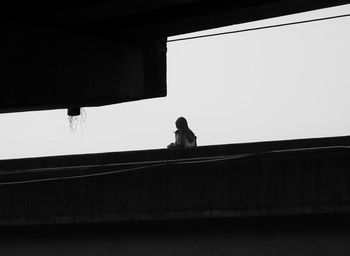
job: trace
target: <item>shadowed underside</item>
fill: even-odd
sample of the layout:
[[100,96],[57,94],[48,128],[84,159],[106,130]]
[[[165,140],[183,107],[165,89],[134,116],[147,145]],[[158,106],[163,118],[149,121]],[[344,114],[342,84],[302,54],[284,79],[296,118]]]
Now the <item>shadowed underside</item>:
[[88,0],[84,1],[59,1],[55,0],[44,3],[37,1],[8,2],[2,10],[7,17],[22,21],[44,25],[52,28],[60,26],[89,34],[97,34],[109,37],[129,37],[133,38],[148,37],[152,38],[157,37],[161,38],[206,29],[236,24],[268,18],[340,5],[350,3],[350,0],[336,0],[332,1],[320,0],[241,0],[237,1],[221,0],[170,0],[164,1],[160,0],[146,1],[139,0],[105,1]]
[[350,0],[318,1],[295,0],[235,1],[197,1],[191,0],[157,1],[125,0],[123,1],[50,1],[43,3],[36,1],[9,1],[1,6],[2,16],[1,28],[5,39],[1,48],[2,80],[2,91],[0,95],[0,113],[34,110],[41,110],[90,106],[98,106],[142,99],[166,96],[166,37],[174,35],[290,14],[350,3]]

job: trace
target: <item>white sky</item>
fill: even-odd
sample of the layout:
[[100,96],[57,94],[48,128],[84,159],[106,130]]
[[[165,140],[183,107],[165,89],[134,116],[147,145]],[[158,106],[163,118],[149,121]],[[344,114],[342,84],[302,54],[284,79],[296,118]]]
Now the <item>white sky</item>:
[[[75,133],[70,132],[65,110],[44,111],[6,114],[0,114],[0,159],[18,158],[42,156],[164,148],[174,140],[175,120],[180,116],[186,117],[190,127],[197,136],[199,145],[208,145],[318,137],[350,135],[350,70],[350,17],[339,19],[201,39],[168,43],[168,97],[93,108],[85,108],[87,117],[84,129],[78,126]],[[296,21],[350,13],[350,4],[338,7],[222,28],[198,33],[213,33]]]

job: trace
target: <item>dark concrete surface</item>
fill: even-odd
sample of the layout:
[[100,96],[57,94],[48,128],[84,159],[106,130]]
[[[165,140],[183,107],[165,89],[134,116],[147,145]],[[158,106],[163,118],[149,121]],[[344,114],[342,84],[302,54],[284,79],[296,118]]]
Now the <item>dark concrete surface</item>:
[[34,25],[27,22],[10,20],[2,24],[2,29],[5,47],[0,48],[2,69],[2,82],[0,98],[0,113],[40,110],[59,109],[89,106],[98,106],[136,100],[166,96],[166,39],[135,42],[130,42],[126,40],[108,40],[96,35],[89,35],[82,33],[76,33],[71,30],[55,26],[51,27]]
[[8,256],[27,255],[31,256],[54,255],[97,255],[101,256],[114,255],[126,255],[130,256],[137,255],[184,256],[188,255],[215,256],[227,255],[248,256],[275,256],[280,255],[289,256],[293,255],[310,256],[347,256],[350,252],[350,241],[349,216],[314,215],[299,217],[288,217],[240,218],[238,222],[233,219],[210,219],[178,221],[138,222],[126,222],[117,224],[75,225],[63,225],[15,227],[1,227],[0,254]]
[[26,21],[33,24],[42,25],[53,28],[60,27],[79,33],[99,35],[108,38],[146,38],[165,37],[192,32],[248,22],[318,9],[336,6],[350,3],[350,0],[335,0],[331,1],[323,0],[251,0],[247,1],[243,0],[230,1],[224,0],[154,0],[145,2],[141,0],[85,0],[81,1],[55,0],[48,2],[34,0],[30,2],[26,1],[8,2],[2,4],[2,14],[5,19]]
[[350,209],[350,190],[348,185],[350,181],[350,160],[349,137],[328,138],[209,146],[183,150],[158,150],[37,158],[0,161],[0,225],[5,226],[16,226],[34,224],[96,223],[132,221],[147,221],[222,218],[230,218],[322,214],[348,214]]
[[1,78],[0,113],[100,106],[144,99],[166,96],[166,45],[167,37],[191,32],[271,18],[345,4],[349,4],[350,0],[263,0],[238,1],[216,0],[173,0],[165,1],[117,0],[51,1],[7,1],[1,4],[0,10],[2,19],[0,24],[3,38],[0,50]]

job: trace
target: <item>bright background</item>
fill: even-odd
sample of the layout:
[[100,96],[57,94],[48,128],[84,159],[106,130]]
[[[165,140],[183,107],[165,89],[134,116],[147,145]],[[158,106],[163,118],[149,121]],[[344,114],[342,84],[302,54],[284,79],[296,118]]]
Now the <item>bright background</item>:
[[[190,127],[197,136],[199,145],[206,145],[319,137],[350,135],[350,69],[350,17],[338,19],[284,27],[192,40],[168,43],[168,97],[94,108],[86,108],[86,122],[77,126],[75,132],[70,131],[66,110],[45,111],[4,114],[0,114],[0,159],[101,152],[164,148],[174,140],[175,120],[180,116],[186,117]],[[202,34],[222,32],[350,13],[350,5],[238,25],[197,33]]]

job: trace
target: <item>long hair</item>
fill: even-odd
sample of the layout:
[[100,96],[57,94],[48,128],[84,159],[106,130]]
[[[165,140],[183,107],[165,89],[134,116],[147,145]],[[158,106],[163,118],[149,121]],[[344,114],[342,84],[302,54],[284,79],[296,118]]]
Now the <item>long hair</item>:
[[179,117],[175,122],[177,130],[175,133],[183,133],[189,142],[192,143],[196,138],[195,134],[193,133],[191,129],[189,129],[187,121],[184,117]]

